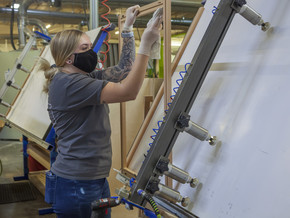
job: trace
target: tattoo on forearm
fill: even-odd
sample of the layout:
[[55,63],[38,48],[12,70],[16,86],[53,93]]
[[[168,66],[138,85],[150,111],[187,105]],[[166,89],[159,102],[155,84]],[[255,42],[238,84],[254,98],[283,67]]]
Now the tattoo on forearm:
[[114,82],[118,82],[122,80],[127,77],[128,73],[131,71],[133,63],[134,63],[135,59],[135,42],[134,37],[129,37],[131,38],[124,38],[122,51],[120,59],[119,64],[115,66],[107,68],[108,69],[103,70],[103,72],[98,72],[102,74],[102,79],[105,80]]

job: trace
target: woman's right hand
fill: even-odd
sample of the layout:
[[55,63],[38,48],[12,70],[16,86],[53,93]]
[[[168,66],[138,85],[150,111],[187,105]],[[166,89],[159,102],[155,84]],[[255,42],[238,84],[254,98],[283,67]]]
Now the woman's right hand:
[[163,15],[155,17],[154,17],[148,22],[147,27],[144,31],[142,35],[141,40],[140,46],[138,52],[138,54],[142,54],[148,56],[150,56],[151,49],[153,44],[158,40],[160,36],[160,32],[162,28]]
[[138,5],[136,5],[131,7],[126,10],[126,19],[124,25],[123,30],[128,31],[132,31],[133,29],[133,24],[134,24],[136,19],[139,12],[140,6]]

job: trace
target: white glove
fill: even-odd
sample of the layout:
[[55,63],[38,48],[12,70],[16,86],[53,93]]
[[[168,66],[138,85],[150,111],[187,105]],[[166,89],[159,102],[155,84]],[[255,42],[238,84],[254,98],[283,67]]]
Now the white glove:
[[[152,45],[150,56],[151,59],[160,59],[160,54],[161,42],[161,38],[159,35],[159,39]],[[147,24],[148,27],[152,21],[152,20],[158,17],[162,17],[163,15],[163,10],[164,9],[160,8],[158,9],[154,12],[153,16],[149,21]]]
[[[152,48],[152,45],[155,43],[161,45],[160,40],[160,31],[162,26],[161,25],[163,18],[162,14],[162,9],[156,9],[158,10],[154,12],[155,16],[153,14],[153,16],[149,21],[147,25],[147,27],[144,31],[141,38],[141,41],[138,52],[139,54],[143,54],[149,56],[150,56]],[[159,49],[157,48],[158,51],[160,51],[160,47],[159,45]]]
[[133,25],[135,22],[137,15],[138,15],[140,6],[138,5],[136,5],[131,7],[126,10],[126,19],[124,24],[123,31],[130,31],[130,33],[133,29]]

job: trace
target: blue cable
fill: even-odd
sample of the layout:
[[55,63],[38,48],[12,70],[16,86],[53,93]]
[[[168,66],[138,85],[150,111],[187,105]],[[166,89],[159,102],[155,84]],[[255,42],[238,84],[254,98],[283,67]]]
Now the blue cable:
[[132,188],[132,187],[135,182],[135,178],[132,177],[129,181],[130,188]]
[[[177,86],[173,88],[173,90],[174,94],[170,96],[171,102],[170,101],[167,105],[168,107],[169,108],[164,111],[166,115],[170,107],[175,96],[176,95],[179,88],[181,84],[184,79],[184,76],[187,72],[187,66],[191,64],[190,63],[186,63],[184,66],[184,71],[181,71],[179,72],[180,78],[179,77],[176,81]],[[159,130],[161,126],[164,121],[165,117],[163,117],[163,120],[159,120],[157,123],[158,128],[153,128],[153,132],[156,134],[150,136],[150,138],[154,141],[150,143],[149,144],[149,149],[147,150],[147,154],[151,148]],[[145,158],[146,158],[147,155],[144,154]]]

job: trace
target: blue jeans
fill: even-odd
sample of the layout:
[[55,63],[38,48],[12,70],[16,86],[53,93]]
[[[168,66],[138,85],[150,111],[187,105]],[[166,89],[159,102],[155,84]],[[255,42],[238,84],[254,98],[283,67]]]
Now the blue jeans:
[[[98,199],[110,197],[110,193],[109,186],[108,182],[106,178],[94,180],[71,180],[56,176],[56,178],[54,202],[52,206],[58,218],[91,218],[91,212],[92,214],[91,206],[91,202]],[[105,216],[96,216],[98,217],[111,218],[111,211],[109,208]]]

